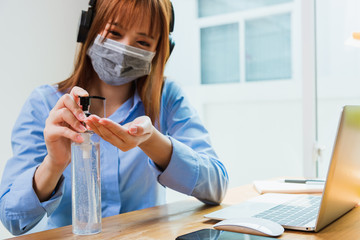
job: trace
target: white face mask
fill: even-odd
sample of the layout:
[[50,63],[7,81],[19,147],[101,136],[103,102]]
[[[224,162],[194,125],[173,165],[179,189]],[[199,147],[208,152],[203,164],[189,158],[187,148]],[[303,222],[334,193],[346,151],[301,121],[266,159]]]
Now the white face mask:
[[130,82],[138,78],[149,74],[151,70],[151,62],[156,53],[126,45],[110,39],[106,38],[104,42],[101,42],[105,39],[100,35],[98,35],[93,44],[88,50],[87,54],[90,58],[95,71],[101,80],[110,85],[122,85]]

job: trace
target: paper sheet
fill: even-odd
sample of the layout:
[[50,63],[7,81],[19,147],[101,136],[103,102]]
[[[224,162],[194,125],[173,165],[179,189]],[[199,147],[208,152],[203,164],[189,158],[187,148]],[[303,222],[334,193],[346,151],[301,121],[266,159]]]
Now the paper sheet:
[[274,180],[272,181],[254,181],[253,184],[255,188],[260,194],[267,193],[322,193],[324,186],[324,184],[310,184],[290,183],[286,183],[280,180]]

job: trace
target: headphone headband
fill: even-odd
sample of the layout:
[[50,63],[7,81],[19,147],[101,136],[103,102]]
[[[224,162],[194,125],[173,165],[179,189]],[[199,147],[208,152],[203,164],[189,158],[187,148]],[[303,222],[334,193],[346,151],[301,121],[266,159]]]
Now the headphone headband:
[[170,2],[171,6],[171,13],[170,26],[169,31],[171,34],[174,30],[175,19],[175,15],[174,8],[172,2]]

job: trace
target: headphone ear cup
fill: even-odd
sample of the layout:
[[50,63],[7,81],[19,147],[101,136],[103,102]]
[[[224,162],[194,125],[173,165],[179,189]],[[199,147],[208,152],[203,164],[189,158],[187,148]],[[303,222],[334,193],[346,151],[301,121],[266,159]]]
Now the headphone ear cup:
[[173,5],[171,1],[170,0],[171,12],[171,16],[169,30],[170,33],[169,38],[169,56],[170,56],[175,46],[175,42],[172,38],[171,34],[174,30],[175,20],[175,14]]
[[80,20],[79,25],[79,27],[77,41],[78,42],[84,43],[85,42],[88,31],[88,29],[86,25],[87,13],[86,11],[82,11]]
[[94,15],[94,10],[96,2],[96,0],[90,0],[89,2],[89,6],[88,11],[82,11],[80,20],[79,27],[77,42],[85,43],[83,42],[85,42],[92,23]]
[[169,36],[169,56],[170,56],[175,46],[175,42],[172,38],[172,36]]

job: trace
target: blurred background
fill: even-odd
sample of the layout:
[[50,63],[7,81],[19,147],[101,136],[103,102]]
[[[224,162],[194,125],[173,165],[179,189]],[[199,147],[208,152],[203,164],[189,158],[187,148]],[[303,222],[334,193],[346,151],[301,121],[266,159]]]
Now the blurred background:
[[[360,104],[360,49],[343,43],[352,36],[352,32],[360,32],[360,1],[354,0],[172,0],[176,18],[173,36],[176,45],[166,68],[166,75],[180,84],[198,111],[209,132],[215,149],[228,170],[231,187],[252,183],[252,181],[282,176],[326,177],[328,167],[342,106],[346,104]],[[73,69],[74,56],[77,48],[76,37],[81,10],[87,10],[88,0],[31,0],[0,0],[0,81],[2,85],[0,97],[2,108],[0,130],[3,136],[0,140],[0,178],[7,160],[12,156],[10,138],[12,128],[22,106],[32,90],[41,84],[53,84],[67,78]],[[169,190],[167,198],[168,202],[180,200],[188,197]],[[4,227],[0,225],[0,238],[12,237]],[[41,224],[31,232],[42,230]]]

